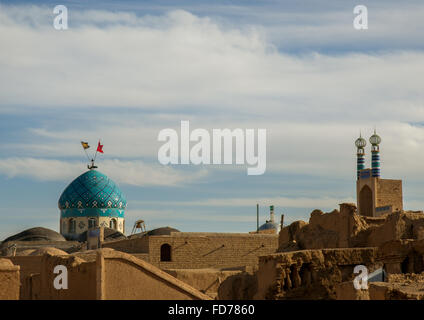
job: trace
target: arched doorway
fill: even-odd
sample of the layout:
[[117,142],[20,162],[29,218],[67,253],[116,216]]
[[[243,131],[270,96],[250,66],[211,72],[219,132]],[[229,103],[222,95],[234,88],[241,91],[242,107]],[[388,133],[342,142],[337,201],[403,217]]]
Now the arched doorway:
[[360,192],[359,197],[360,214],[364,216],[372,216],[373,214],[373,202],[372,191],[369,186],[365,185]]
[[171,246],[168,244],[163,244],[160,248],[160,256],[161,256],[160,260],[163,261],[171,261]]

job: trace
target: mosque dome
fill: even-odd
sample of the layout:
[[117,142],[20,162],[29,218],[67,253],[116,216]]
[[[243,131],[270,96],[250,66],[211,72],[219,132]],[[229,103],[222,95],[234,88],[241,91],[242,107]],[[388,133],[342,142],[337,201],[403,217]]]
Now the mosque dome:
[[90,209],[104,209],[108,210],[113,209],[124,211],[127,204],[125,197],[117,185],[105,175],[98,171],[94,170],[91,170],[84,173],[71,182],[69,186],[63,191],[58,203],[59,209],[64,210],[68,210],[75,209],[79,210]]
[[168,226],[166,227],[162,227],[151,230],[147,232],[147,235],[151,236],[158,235],[171,235],[172,232],[180,232],[179,230]]
[[53,230],[41,227],[35,227],[23,231],[17,234],[11,236],[5,239],[3,243],[10,241],[66,241],[66,239],[60,234]]

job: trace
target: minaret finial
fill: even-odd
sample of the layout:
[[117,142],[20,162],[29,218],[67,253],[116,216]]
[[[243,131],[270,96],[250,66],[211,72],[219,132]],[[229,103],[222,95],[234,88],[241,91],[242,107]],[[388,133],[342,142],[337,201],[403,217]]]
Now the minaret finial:
[[371,149],[372,155],[372,161],[371,165],[372,173],[372,177],[374,177],[379,178],[381,174],[380,169],[380,155],[379,144],[381,143],[381,139],[379,135],[377,135],[375,126],[374,129],[374,133],[370,138],[369,140],[372,145]]
[[364,169],[365,169],[365,153],[364,149],[366,145],[366,141],[363,137],[362,139],[361,131],[360,129],[360,137],[355,141],[355,145],[357,148],[357,179],[361,178],[360,177],[360,171]]

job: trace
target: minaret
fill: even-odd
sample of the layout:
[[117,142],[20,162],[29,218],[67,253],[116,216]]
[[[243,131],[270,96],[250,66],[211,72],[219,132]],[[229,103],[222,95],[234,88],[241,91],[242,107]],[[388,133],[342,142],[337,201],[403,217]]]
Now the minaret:
[[371,151],[372,153],[372,161],[371,165],[372,171],[372,177],[376,177],[379,178],[380,176],[380,154],[379,145],[381,142],[381,137],[377,135],[375,130],[374,129],[374,134],[371,136],[369,140],[372,145]]
[[355,144],[357,148],[357,177],[358,181],[360,177],[360,171],[364,169],[365,169],[365,153],[364,149],[366,145],[366,140],[360,135],[360,136],[355,142]]

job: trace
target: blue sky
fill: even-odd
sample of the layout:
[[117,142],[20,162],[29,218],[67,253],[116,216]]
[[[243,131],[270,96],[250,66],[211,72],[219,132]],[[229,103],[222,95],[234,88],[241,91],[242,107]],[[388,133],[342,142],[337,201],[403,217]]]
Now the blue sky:
[[[0,240],[28,227],[43,226],[58,230],[59,214],[56,202],[64,188],[87,167],[79,141],[88,140],[92,146],[102,137],[105,154],[98,158],[99,169],[118,183],[128,199],[127,233],[136,219],[145,219],[148,229],[168,225],[184,231],[245,232],[254,230],[256,225],[256,202],[261,205],[261,224],[268,218],[268,205],[275,205],[277,217],[284,212],[286,221],[307,220],[312,209],[332,210],[345,201],[355,201],[355,141],[360,131],[369,138],[375,126],[382,139],[382,177],[404,179],[405,209],[424,209],[422,197],[423,178],[424,110],[422,76],[424,69],[424,44],[422,40],[424,5],[421,1],[361,1],[220,1],[62,1],[69,11],[69,30],[57,31],[52,27],[55,1],[0,1],[0,219]],[[191,128],[267,128],[267,172],[261,176],[247,176],[245,166],[161,166],[157,159],[159,130],[166,128],[179,129],[181,120],[190,120]],[[353,7],[362,3],[368,7],[369,30],[361,31],[353,29]]]

